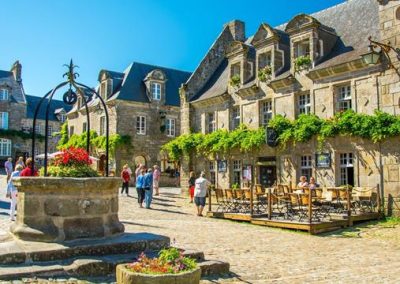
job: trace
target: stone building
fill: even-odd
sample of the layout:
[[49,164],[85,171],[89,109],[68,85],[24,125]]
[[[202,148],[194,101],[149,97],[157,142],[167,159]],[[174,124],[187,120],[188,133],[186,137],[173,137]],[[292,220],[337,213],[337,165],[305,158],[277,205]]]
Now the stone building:
[[[394,68],[388,68],[386,59],[382,56],[380,63],[372,66],[365,63],[360,55],[368,53],[369,37],[380,42],[390,42],[393,47],[400,47],[400,1],[350,0],[344,3],[310,15],[301,14],[294,17],[287,23],[274,27],[262,22],[254,36],[246,37],[244,23],[237,20],[227,23],[191,77],[181,88],[181,133],[198,132],[209,133],[219,129],[233,130],[242,122],[251,128],[265,127],[270,119],[278,114],[294,120],[300,114],[315,114],[322,118],[332,117],[336,112],[351,109],[360,113],[372,114],[376,109],[396,115],[400,114],[400,77]],[[247,154],[233,153],[229,156],[208,159],[194,158],[182,160],[182,187],[186,187],[189,170],[206,170],[211,180],[220,188],[227,188],[236,183],[245,183],[243,174],[252,173],[250,184],[259,183],[267,186],[276,183],[296,183],[301,175],[314,176],[322,186],[335,186],[346,184],[369,187],[379,184],[385,197],[400,197],[400,137],[391,138],[376,144],[360,138],[338,136],[327,141],[322,150],[317,150],[317,141],[289,146],[283,150],[265,145],[258,152]],[[299,57],[308,57],[311,65],[303,71],[295,67]],[[262,81],[259,73],[267,67],[271,71],[268,79]],[[227,160],[227,170],[218,171],[218,160]],[[392,60],[395,68],[399,68],[399,60],[391,50]],[[330,161],[324,165],[317,165],[316,157]],[[232,79],[238,79],[237,86],[232,86]]]
[[[179,87],[189,78],[190,73],[173,69],[134,62],[123,73],[106,70],[101,70],[98,77],[99,84],[97,90],[106,103],[109,115],[109,127],[110,135],[114,134],[127,135],[131,137],[131,145],[118,148],[111,156],[110,169],[118,173],[126,162],[131,168],[140,163],[150,166],[158,164],[164,173],[169,168],[174,169],[175,165],[169,162],[166,155],[160,152],[162,145],[180,134],[180,110]],[[87,95],[90,117],[90,129],[95,131],[100,135],[105,135],[105,114],[100,105],[100,101],[94,96]],[[68,114],[69,135],[82,133],[87,130],[86,113],[82,103],[79,99]],[[98,165],[101,170],[104,166],[102,160],[104,153],[98,153],[100,160]]]
[[[31,140],[29,135],[32,131],[34,112],[40,98],[38,97],[25,94],[24,88],[22,82],[22,66],[17,60],[13,65],[10,71],[0,70],[0,164],[3,168],[4,162],[9,156],[15,159],[20,156],[27,157],[31,156]],[[58,141],[58,137],[52,134],[59,131],[62,123],[66,120],[66,112],[71,109],[62,102],[57,100],[53,100],[50,110],[49,121],[49,127],[47,133],[49,137],[49,152],[56,152],[56,145]],[[39,135],[35,155],[44,153],[44,147],[43,138],[45,134],[45,112],[43,105],[37,119],[36,131]]]

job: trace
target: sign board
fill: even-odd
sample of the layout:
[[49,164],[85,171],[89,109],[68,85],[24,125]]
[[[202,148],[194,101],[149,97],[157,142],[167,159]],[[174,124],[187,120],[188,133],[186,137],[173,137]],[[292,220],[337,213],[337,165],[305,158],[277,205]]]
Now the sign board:
[[266,142],[268,146],[272,147],[276,147],[278,144],[278,140],[277,142],[278,137],[277,133],[273,128],[269,127],[267,127],[266,130]]
[[319,168],[330,168],[331,166],[331,157],[330,153],[317,153],[316,156],[316,167]]
[[225,160],[219,160],[218,163],[218,172],[226,172],[227,170],[227,161]]

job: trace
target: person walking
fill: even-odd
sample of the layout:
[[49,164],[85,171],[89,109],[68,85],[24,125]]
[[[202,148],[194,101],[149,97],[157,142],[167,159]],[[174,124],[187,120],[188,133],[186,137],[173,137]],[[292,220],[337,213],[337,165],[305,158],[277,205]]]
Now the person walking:
[[158,196],[159,194],[159,182],[161,174],[160,170],[159,169],[158,165],[154,165],[153,168],[154,168],[153,177],[153,188],[155,192],[155,195]]
[[7,185],[7,192],[6,197],[10,198],[11,199],[10,208],[10,217],[11,221],[15,221],[15,212],[17,201],[17,189],[14,185],[13,182],[13,178],[15,177],[19,177],[21,172],[23,169],[23,167],[22,166],[18,164],[14,172],[12,172],[11,177]]
[[189,191],[190,199],[190,203],[193,203],[194,196],[195,182],[196,181],[195,174],[192,170],[189,175],[190,179],[189,177]]
[[25,168],[24,159],[21,155],[16,163],[16,167],[17,165],[21,165],[23,168],[24,169]]
[[[33,166],[33,162],[32,158],[28,158],[26,161],[26,167],[21,171],[20,176],[38,176],[38,171]],[[21,165],[20,163],[19,165]]]
[[126,196],[129,196],[129,184],[131,177],[130,172],[129,174],[128,166],[126,165],[124,165],[123,170],[121,173],[121,176],[123,183],[122,182],[121,196],[125,190]]
[[207,188],[211,183],[206,179],[205,178],[205,173],[201,171],[200,177],[195,181],[194,200],[195,204],[197,208],[197,216],[203,216],[202,213],[206,203],[206,198]]
[[10,156],[5,163],[4,165],[7,176],[7,183],[9,182],[11,175],[13,171],[12,159]]
[[136,179],[136,187],[138,199],[138,201],[140,208],[143,208],[144,192],[144,184],[145,170],[146,169],[142,168]]
[[152,201],[153,189],[153,173],[151,168],[150,167],[145,175],[144,180],[145,204],[145,205],[147,209],[150,209],[151,201]]

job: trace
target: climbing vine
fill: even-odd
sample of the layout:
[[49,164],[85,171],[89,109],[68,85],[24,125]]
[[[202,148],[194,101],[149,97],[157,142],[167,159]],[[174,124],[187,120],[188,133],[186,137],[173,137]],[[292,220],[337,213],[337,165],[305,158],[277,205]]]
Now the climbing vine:
[[[86,148],[87,131],[79,135],[74,133],[70,138],[68,135],[68,127],[66,123],[62,126],[60,133],[60,139],[57,146],[58,149],[65,149],[71,147],[82,148]],[[123,146],[127,146],[131,145],[131,137],[127,135],[113,134],[109,136],[109,146],[110,154],[113,155],[117,147]],[[90,132],[90,146],[92,150],[103,151],[106,149],[106,136],[99,136],[96,131],[92,130]]]
[[[290,143],[294,144],[307,142],[316,137],[321,147],[326,139],[332,137],[339,135],[353,136],[371,140],[375,143],[379,142],[386,138],[400,135],[400,116],[393,115],[380,111],[375,111],[374,115],[361,114],[348,109],[348,111],[337,113],[334,117],[327,119],[323,119],[311,114],[305,114],[301,115],[295,120],[291,120],[279,115],[270,120],[269,127],[273,128],[277,133],[278,137],[278,142],[283,148]],[[184,156],[194,154],[207,156],[217,154],[227,154],[231,151],[236,149],[242,152],[248,152],[256,150],[265,144],[265,128],[260,128],[255,130],[247,128],[244,124],[231,132],[221,129],[209,134],[194,133],[182,135],[163,145],[162,149],[167,152],[171,160],[178,160]]]

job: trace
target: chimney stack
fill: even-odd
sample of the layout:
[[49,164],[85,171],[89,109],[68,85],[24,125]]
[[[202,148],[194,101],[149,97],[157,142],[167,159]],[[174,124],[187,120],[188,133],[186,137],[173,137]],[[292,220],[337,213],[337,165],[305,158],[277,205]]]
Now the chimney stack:
[[224,27],[228,26],[229,29],[234,39],[235,40],[244,42],[245,40],[245,23],[239,20],[234,20],[232,21],[227,23]]
[[12,65],[11,71],[13,74],[15,79],[18,84],[22,84],[22,66],[18,60]]

